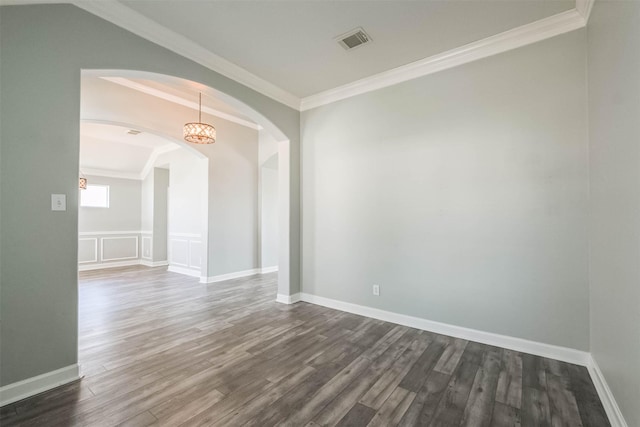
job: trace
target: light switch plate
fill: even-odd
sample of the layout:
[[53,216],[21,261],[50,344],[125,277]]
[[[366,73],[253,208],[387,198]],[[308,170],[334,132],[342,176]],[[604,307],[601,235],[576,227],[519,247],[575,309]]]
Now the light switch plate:
[[66,195],[64,194],[52,194],[51,197],[51,210],[54,211],[66,211]]

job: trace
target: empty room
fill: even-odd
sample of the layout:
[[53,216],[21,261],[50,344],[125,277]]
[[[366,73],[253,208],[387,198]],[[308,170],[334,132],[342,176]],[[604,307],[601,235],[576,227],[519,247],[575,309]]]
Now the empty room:
[[640,1],[636,0],[74,0],[0,0],[0,426],[529,426],[640,427]]

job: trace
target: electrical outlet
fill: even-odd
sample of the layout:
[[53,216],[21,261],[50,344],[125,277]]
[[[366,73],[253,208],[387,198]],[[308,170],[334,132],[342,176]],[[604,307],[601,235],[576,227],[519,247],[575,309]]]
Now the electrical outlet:
[[373,285],[373,295],[378,296],[380,295],[380,289],[379,285]]

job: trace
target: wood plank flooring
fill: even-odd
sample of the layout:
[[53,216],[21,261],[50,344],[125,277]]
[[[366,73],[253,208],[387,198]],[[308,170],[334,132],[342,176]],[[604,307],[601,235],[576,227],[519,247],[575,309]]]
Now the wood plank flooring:
[[276,274],[261,275],[208,285],[161,268],[132,267],[80,273],[79,359],[84,376],[82,380],[2,408],[0,422],[2,426],[414,426],[446,427],[451,426],[566,426],[601,427],[610,426],[587,371],[583,367],[409,328],[308,304],[283,305],[275,302]]

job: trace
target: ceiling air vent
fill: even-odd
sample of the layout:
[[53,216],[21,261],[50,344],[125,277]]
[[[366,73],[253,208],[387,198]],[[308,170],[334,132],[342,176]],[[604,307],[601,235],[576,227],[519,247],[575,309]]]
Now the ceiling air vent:
[[132,135],[137,135],[141,133],[141,131],[132,129],[131,129],[127,131],[127,134]]
[[346,50],[350,50],[368,43],[371,42],[371,39],[365,32],[362,28],[357,28],[342,35],[337,37],[336,39],[341,46]]

